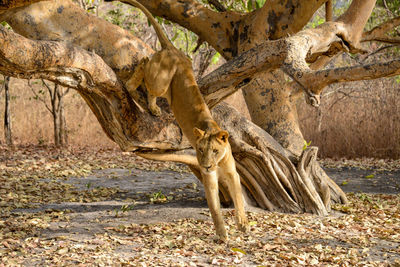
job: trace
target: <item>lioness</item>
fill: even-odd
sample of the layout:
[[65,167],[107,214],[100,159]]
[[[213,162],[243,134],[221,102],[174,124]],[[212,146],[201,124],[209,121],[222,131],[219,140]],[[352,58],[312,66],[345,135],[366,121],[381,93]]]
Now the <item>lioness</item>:
[[[216,232],[221,240],[226,240],[227,236],[220,208],[218,181],[226,184],[235,205],[238,229],[245,231],[247,227],[247,219],[245,213],[239,175],[237,173],[228,138],[228,132],[222,130],[213,119],[210,111],[203,98],[197,85],[190,60],[169,41],[149,11],[139,3],[133,0],[123,0],[121,1],[137,7],[143,11],[155,29],[162,47],[162,51],[156,52],[149,61],[143,61],[144,67],[138,69],[143,69],[144,81],[148,92],[149,108],[153,114],[160,115],[161,111],[156,104],[156,97],[161,96],[166,97],[176,119],[184,134],[195,149],[198,162],[205,190],[207,202],[216,228]],[[148,154],[138,154],[149,159],[164,160],[175,160],[171,158]],[[140,75],[134,74],[136,84],[139,80]]]

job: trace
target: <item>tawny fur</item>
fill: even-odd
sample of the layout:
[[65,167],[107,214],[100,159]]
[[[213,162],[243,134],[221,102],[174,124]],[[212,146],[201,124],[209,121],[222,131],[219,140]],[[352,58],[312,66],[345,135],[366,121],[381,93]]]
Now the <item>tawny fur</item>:
[[[166,97],[174,115],[184,134],[196,151],[197,160],[205,190],[207,202],[216,228],[216,233],[224,241],[227,236],[220,208],[218,182],[226,184],[235,205],[238,228],[245,231],[247,227],[247,220],[244,209],[243,197],[241,191],[240,178],[237,172],[228,139],[228,133],[222,130],[212,118],[211,113],[200,92],[192,68],[192,63],[182,52],[175,48],[162,31],[160,26],[145,7],[133,0],[121,1],[136,6],[144,12],[155,29],[163,49],[155,54],[149,61],[143,60],[138,70],[142,72],[133,76],[130,82],[130,86],[139,86],[143,74],[144,82],[148,92],[149,108],[154,115],[161,115],[161,110],[156,104],[156,97]],[[151,159],[169,161],[179,161],[179,155],[164,155],[138,154],[144,157]],[[194,163],[193,157],[183,157],[181,162],[188,163]]]

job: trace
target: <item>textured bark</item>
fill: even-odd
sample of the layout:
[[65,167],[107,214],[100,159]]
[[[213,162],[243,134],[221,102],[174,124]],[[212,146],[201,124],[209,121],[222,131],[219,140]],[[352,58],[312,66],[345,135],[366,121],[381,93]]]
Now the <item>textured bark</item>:
[[[328,1],[267,1],[263,7],[246,15],[227,11],[215,12],[195,1],[150,0],[141,2],[154,13],[177,22],[195,32],[223,55],[228,62],[198,82],[208,104],[214,106],[213,115],[217,122],[232,135],[230,140],[242,182],[249,200],[266,209],[290,212],[309,212],[324,215],[329,212],[331,202],[346,202],[346,197],[340,189],[323,171],[316,162],[317,148],[309,148],[303,152],[303,138],[299,128],[295,103],[299,90],[304,91],[309,104],[318,105],[319,92],[329,83],[347,81],[351,79],[367,79],[395,75],[399,69],[398,60],[387,63],[337,69],[317,70],[333,56],[342,51],[362,52],[359,45],[363,27],[374,5],[374,1],[354,0],[348,11],[335,21],[326,23],[317,28],[300,31],[317,9]],[[139,88],[136,94],[131,82],[140,61],[154,52],[142,42],[127,32],[87,13],[69,1],[56,0],[38,3],[28,6],[9,10],[1,16],[12,26],[15,33],[0,27],[0,73],[25,78],[43,78],[77,90],[89,105],[108,136],[124,150],[162,153],[181,151],[174,154],[179,162],[180,155],[190,154],[189,146],[173,118],[165,101],[159,101],[164,113],[158,118],[150,115],[146,107],[146,92]],[[220,101],[239,89],[243,89],[253,122],[249,121],[233,109]],[[227,189],[221,186],[222,201],[230,201]],[[292,83],[285,82],[284,72],[292,78]],[[193,172],[198,174],[195,165],[191,164]],[[211,29],[215,34],[209,34]]]

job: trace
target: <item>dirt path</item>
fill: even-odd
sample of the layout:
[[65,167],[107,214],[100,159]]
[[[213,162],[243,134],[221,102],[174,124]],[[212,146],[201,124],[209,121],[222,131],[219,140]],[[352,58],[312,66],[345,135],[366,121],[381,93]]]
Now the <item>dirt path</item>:
[[[63,182],[73,185],[80,190],[100,187],[115,188],[120,191],[112,200],[87,203],[73,203],[43,204],[37,209],[21,209],[17,211],[24,213],[54,210],[67,210],[69,214],[68,221],[53,222],[40,235],[49,240],[67,239],[77,244],[90,244],[98,242],[104,242],[104,236],[109,234],[108,229],[112,229],[112,234],[117,229],[123,227],[156,225],[156,230],[159,223],[175,224],[176,222],[188,220],[186,224],[201,222],[207,222],[208,232],[212,234],[212,226],[202,186],[192,174],[169,171],[157,172],[132,169],[134,170],[117,169],[98,170],[85,178],[69,177]],[[400,172],[382,172],[352,168],[343,169],[327,169],[328,174],[347,192],[355,192],[395,194],[400,193]],[[344,250],[350,253],[362,254],[362,250],[354,248],[354,243],[349,242],[343,237],[325,239],[323,234],[319,237],[308,241],[295,235],[287,236],[280,241],[280,234],[270,233],[267,238],[268,242],[274,242],[294,243],[299,251],[305,250],[309,246],[318,246]],[[392,262],[400,258],[399,251],[400,243],[390,240],[380,240],[375,238],[370,240],[375,244],[368,250],[369,256],[367,260],[381,264]],[[128,261],[134,256],[141,258],[143,255],[137,253],[138,243],[128,241],[113,248],[113,254]],[[224,265],[226,261],[218,261],[217,257],[211,259],[207,254],[199,254],[194,263],[191,257],[182,257],[178,262],[182,265],[205,266],[220,263]],[[169,262],[175,262],[169,257],[168,248],[161,257],[157,256],[158,250],[146,252],[148,261],[159,262],[153,266],[160,266]],[[243,266],[251,266],[256,265],[254,261],[242,255],[231,255],[226,262],[237,263]],[[254,214],[272,214],[261,210],[253,209]],[[308,214],[313,218],[321,224],[325,223],[322,219]],[[351,238],[362,238],[362,231]],[[40,265],[44,263],[40,261],[25,263]],[[343,216],[338,213],[334,213],[332,218]],[[127,235],[123,234],[117,236],[123,240]],[[294,257],[299,264],[298,258]]]
[[[70,177],[63,181],[81,190],[100,187],[119,189],[120,193],[114,196],[113,200],[89,203],[65,203],[41,205],[38,209],[29,209],[20,211],[38,211],[50,209],[65,210],[70,210],[77,215],[75,218],[78,224],[68,231],[73,232],[86,222],[96,218],[102,221],[120,216],[129,217],[129,222],[140,224],[145,224],[171,221],[184,218],[189,218],[209,220],[207,205],[204,195],[204,190],[202,185],[194,175],[185,172],[163,171],[150,171],[134,169],[130,170],[116,169],[99,170],[84,178]],[[357,192],[377,194],[400,194],[400,170],[394,171],[382,171],[366,170],[344,167],[346,168],[325,168],[329,176],[346,192]],[[98,225],[90,230],[102,230],[105,225]],[[57,231],[53,234],[64,234]]]
[[[323,217],[307,214],[284,214],[255,209],[248,212],[251,231],[245,234],[236,230],[231,209],[224,209],[224,215],[229,237],[228,243],[215,242],[213,227],[205,199],[202,186],[191,173],[166,170],[169,166],[150,164],[120,153],[112,155],[108,152],[102,154],[60,157],[45,151],[19,153],[12,152],[3,156],[0,165],[0,266],[119,266],[123,265],[142,266],[255,266],[285,265],[346,266],[400,266],[400,171],[363,170],[356,168],[343,168],[327,169],[328,174],[347,192],[364,192],[357,194],[349,193],[350,204],[336,206],[330,216]],[[178,166],[173,170],[184,170]]]
[[346,192],[359,192],[381,194],[400,194],[400,170],[392,171],[377,170],[365,169],[361,169],[353,167],[344,167],[340,168],[325,168],[328,175]]

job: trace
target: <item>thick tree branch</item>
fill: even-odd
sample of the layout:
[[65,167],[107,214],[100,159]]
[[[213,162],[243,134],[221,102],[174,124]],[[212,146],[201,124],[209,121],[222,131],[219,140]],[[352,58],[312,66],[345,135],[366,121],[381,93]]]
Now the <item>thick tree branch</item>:
[[111,68],[106,65],[102,59],[94,53],[90,53],[78,47],[75,47],[65,43],[50,41],[33,41],[23,37],[7,29],[0,25],[0,71],[5,75],[29,79],[34,78],[41,78],[53,81],[68,87],[88,91],[94,90],[94,88],[107,88],[113,91],[122,91],[122,85]]
[[[43,40],[64,41],[78,46],[89,51],[93,51],[103,59],[117,74],[120,79],[124,82],[129,79],[138,62],[144,57],[153,53],[153,50],[145,43],[128,32],[115,25],[88,13],[70,0],[54,0],[36,3],[29,6],[8,11],[4,16],[8,24],[12,27],[15,32],[30,39]],[[29,22],[25,19],[29,17]],[[41,14],[39,17],[35,14]]]
[[[196,1],[192,0],[181,1],[171,0],[138,0],[155,15],[160,16],[177,23],[197,34],[201,39],[206,41],[227,59],[231,59],[238,54],[251,48],[253,43],[260,43],[267,39],[278,39],[285,36],[294,34],[303,28],[318,8],[329,0],[297,0],[288,2],[276,1],[271,2],[267,1],[263,7],[250,13],[243,15],[231,11],[215,12],[207,8]],[[212,28],[213,34],[209,33]],[[251,42],[247,41],[251,38]]]
[[[145,112],[141,112],[121,83],[119,78],[109,66],[97,55],[64,42],[46,41],[36,41],[30,40],[0,26],[0,73],[11,76],[28,79],[33,78],[40,78],[49,80],[67,87],[76,89],[85,100],[96,116],[107,135],[125,151],[131,151],[139,148],[180,149],[188,147],[187,141],[183,140],[178,126],[173,121],[172,114],[159,119]],[[159,126],[163,129],[149,131],[149,126],[156,120],[160,120]],[[167,139],[173,136],[172,140]]]
[[345,40],[349,42],[351,46],[357,49],[360,47],[359,43],[361,39],[365,25],[367,21],[371,14],[377,0],[353,0],[350,6],[345,13],[336,20],[338,22],[343,22],[346,26],[346,34],[343,36]]
[[207,103],[212,106],[250,82],[252,74],[262,71],[269,71],[280,68],[301,85],[308,96],[309,104],[318,105],[319,99],[316,93],[307,88],[308,82],[302,78],[305,74],[314,72],[309,67],[306,58],[313,54],[317,54],[330,53],[330,48],[336,43],[335,49],[344,49],[345,43],[340,37],[346,35],[346,28],[343,23],[333,22],[323,23],[319,28],[305,30],[293,36],[275,41],[267,41],[243,53],[232,60],[226,63],[199,81],[199,85]]
[[328,21],[333,21],[333,4],[332,0],[328,0],[325,4],[325,20]]
[[297,33],[299,31],[305,26],[314,14],[327,0],[295,0],[291,1],[266,1],[263,7],[253,12],[255,17],[256,18],[248,18],[251,20],[255,29],[250,29],[253,31],[259,30],[264,33],[267,32],[267,36],[264,35],[264,39],[268,39],[273,40]]
[[396,27],[400,25],[400,17],[397,17],[387,21],[367,32],[364,32],[362,38],[362,42],[372,41],[376,41],[393,44],[400,44],[400,37],[396,37],[388,36],[387,33],[392,30]]
[[[230,55],[232,54],[230,50],[231,49],[229,39],[232,34],[232,25],[236,24],[240,21],[242,16],[238,13],[232,11],[218,12],[212,10],[194,0],[177,1],[175,0],[138,0],[143,5],[153,14],[157,16],[163,17],[180,25],[195,33],[203,40],[205,40],[219,52],[223,55],[225,54]],[[213,34],[209,34],[211,29]]]
[[307,75],[306,79],[308,79],[313,88],[312,91],[321,91],[326,86],[334,83],[355,81],[376,79],[384,77],[389,77],[397,75],[400,75],[400,59],[397,59],[386,62],[375,63],[367,65],[363,65],[348,67],[331,69],[316,71],[311,74]]

